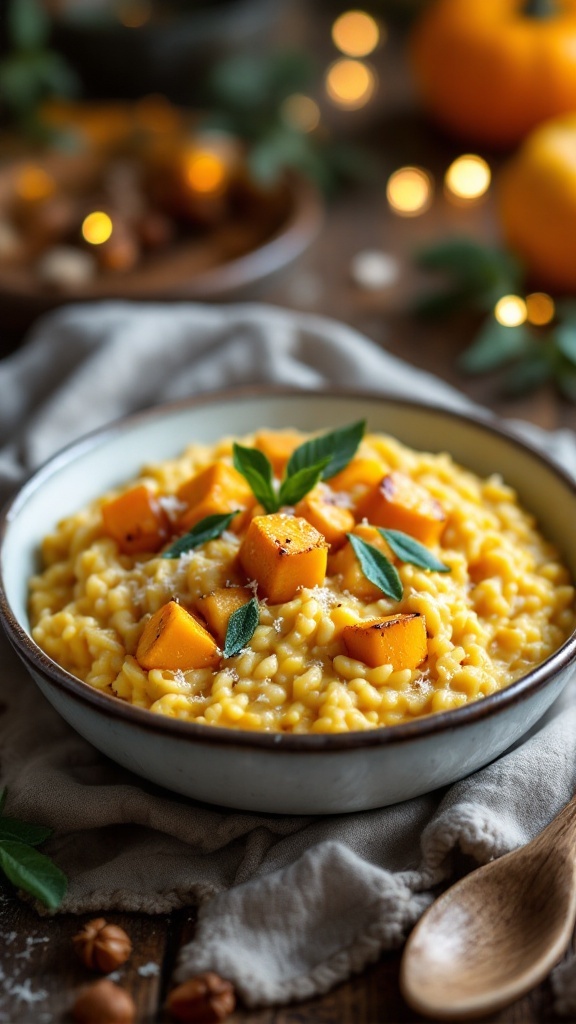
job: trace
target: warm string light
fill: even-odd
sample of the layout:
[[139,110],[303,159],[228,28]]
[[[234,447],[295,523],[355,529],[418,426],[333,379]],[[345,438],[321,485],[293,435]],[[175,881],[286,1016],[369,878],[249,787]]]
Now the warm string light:
[[417,216],[428,210],[431,204],[433,195],[433,182],[429,173],[422,168],[410,166],[400,168],[393,173],[388,180],[386,188],[386,196],[391,209],[400,216]]
[[122,25],[127,28],[140,28],[151,20],[152,12],[152,5],[150,0],[123,0],[118,9],[117,16]]
[[348,110],[356,110],[366,105],[372,97],[376,89],[377,81],[376,75],[372,68],[361,61],[348,58],[342,58],[334,62],[327,70],[325,82],[326,91],[329,98],[335,105]]
[[514,327],[519,326],[526,322],[527,318],[527,306],[526,301],[519,296],[510,294],[501,297],[497,302],[494,308],[494,316],[498,323],[507,327]]
[[482,157],[472,154],[465,154],[454,160],[447,170],[444,179],[445,190],[449,197],[462,201],[475,201],[482,197],[487,191],[491,182],[491,173],[489,165]]
[[337,49],[347,56],[356,58],[368,56],[376,49],[380,42],[383,34],[379,25],[372,16],[362,10],[351,10],[343,13],[336,19],[332,27],[332,40]]
[[188,185],[193,192],[205,195],[219,195],[224,191],[228,175],[227,166],[218,154],[205,150],[194,150],[187,155],[185,162],[185,178]]
[[317,128],[320,122],[320,109],[317,103],[311,98],[302,94],[292,94],[285,99],[281,107],[281,117],[288,126],[298,131],[305,133],[311,133]]
[[550,295],[542,292],[535,292],[526,296],[527,318],[528,322],[535,326],[543,326],[549,324],[555,318],[555,304]]
[[113,230],[113,224],[109,215],[101,211],[94,211],[85,217],[81,227],[81,232],[85,241],[92,245],[100,245],[108,241],[112,234]]
[[20,170],[15,182],[15,191],[18,198],[28,202],[37,202],[42,201],[52,196],[56,189],[56,185],[52,176],[41,167],[33,165],[27,165]]

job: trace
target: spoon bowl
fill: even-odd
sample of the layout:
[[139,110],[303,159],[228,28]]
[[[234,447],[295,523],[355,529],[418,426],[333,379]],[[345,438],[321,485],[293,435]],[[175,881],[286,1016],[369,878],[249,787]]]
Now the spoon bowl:
[[446,1020],[461,1020],[484,1016],[510,1003],[542,981],[562,955],[571,938],[576,917],[576,801],[575,797],[543,832],[528,844],[472,872],[443,893],[425,913],[409,938],[402,958],[400,984],[405,1000],[421,1014]]

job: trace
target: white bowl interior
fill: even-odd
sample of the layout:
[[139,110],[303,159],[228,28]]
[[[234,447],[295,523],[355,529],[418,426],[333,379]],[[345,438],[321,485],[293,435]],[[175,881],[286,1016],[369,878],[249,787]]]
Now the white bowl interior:
[[496,472],[518,490],[523,505],[536,515],[543,532],[556,543],[576,577],[576,532],[573,527],[576,510],[576,492],[569,482],[526,447],[473,421],[440,410],[377,398],[302,394],[290,395],[254,395],[203,401],[147,414],[118,429],[113,426],[102,434],[85,439],[50,462],[23,490],[8,516],[2,555],[5,593],[16,619],[27,629],[27,580],[38,569],[37,554],[42,537],[62,518],[82,508],[88,501],[137,474],[144,464],[178,455],[190,442],[212,442],[227,434],[244,434],[263,426],[296,427],[305,430],[328,430],[365,417],[370,431],[387,431],[418,450],[449,451],[457,461],[483,476]]

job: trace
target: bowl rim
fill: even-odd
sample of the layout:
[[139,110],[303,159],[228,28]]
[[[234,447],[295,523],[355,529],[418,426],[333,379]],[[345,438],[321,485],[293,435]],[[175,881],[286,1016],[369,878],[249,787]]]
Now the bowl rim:
[[4,555],[7,533],[20,508],[53,474],[98,446],[151,421],[197,407],[272,398],[366,401],[370,403],[391,403],[407,409],[421,410],[470,424],[481,431],[486,431],[520,449],[552,472],[576,496],[576,479],[538,447],[517,434],[488,410],[451,408],[426,400],[416,400],[386,391],[363,389],[354,390],[342,389],[321,390],[269,385],[256,385],[210,392],[160,404],[118,418],[78,438],[57,451],[32,473],[8,500],[0,514],[0,619],[8,638],[28,668],[39,674],[59,691],[106,717],[139,727],[150,733],[199,742],[209,746],[238,747],[242,749],[281,749],[287,752],[312,754],[402,745],[476,724],[530,698],[539,687],[576,660],[576,630],[544,661],[504,688],[459,708],[433,714],[400,725],[339,733],[313,734],[291,734],[254,731],[203,725],[170,718],[133,705],[93,688],[58,665],[33,640],[11,608],[4,582]]

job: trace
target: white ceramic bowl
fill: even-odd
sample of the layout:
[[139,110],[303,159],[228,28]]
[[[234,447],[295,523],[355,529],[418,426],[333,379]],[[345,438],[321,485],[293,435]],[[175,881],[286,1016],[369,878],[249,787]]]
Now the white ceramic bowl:
[[456,460],[483,476],[496,471],[518,490],[522,503],[536,515],[544,533],[556,543],[576,578],[576,484],[545,457],[489,421],[395,398],[322,394],[261,392],[196,399],[135,415],[80,440],[54,457],[25,484],[3,513],[0,555],[0,614],[8,636],[44,695],[72,726],[101,751],[130,770],[172,790],[208,802],[249,810],[302,814],[348,812],[391,804],[456,781],[494,759],[526,733],[556,698],[568,680],[576,658],[576,634],[571,637],[550,658],[507,688],[465,707],[394,727],[354,733],[304,736],[236,731],[171,720],[102,694],[58,667],[31,639],[27,611],[27,580],[36,569],[39,541],[60,518],[75,511],[106,490],[136,475],[144,462],[177,456],[190,441],[212,442],[226,433],[243,434],[262,426],[325,430],[366,416],[370,430],[389,432],[414,448],[450,452]]

